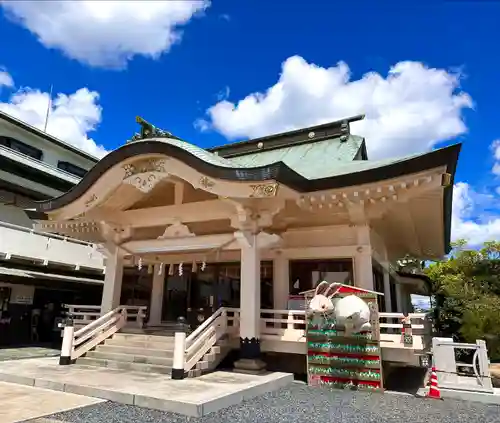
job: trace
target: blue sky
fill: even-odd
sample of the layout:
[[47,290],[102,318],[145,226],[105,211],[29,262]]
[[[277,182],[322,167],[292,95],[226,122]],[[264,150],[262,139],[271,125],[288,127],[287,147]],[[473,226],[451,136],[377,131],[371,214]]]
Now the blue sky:
[[496,54],[500,31],[500,2],[453,1],[381,2],[281,1],[130,1],[33,1],[0,1],[0,40],[11,40],[0,44],[0,109],[42,128],[51,84],[55,85],[48,129],[50,133],[98,156],[123,144],[136,131],[136,114],[192,143],[205,147],[365,113],[366,120],[353,126],[353,132],[366,137],[370,157],[375,158],[422,152],[458,141],[464,143],[456,179],[453,237],[467,237],[473,245],[500,236],[500,217],[498,213],[500,158],[498,112],[500,55]]

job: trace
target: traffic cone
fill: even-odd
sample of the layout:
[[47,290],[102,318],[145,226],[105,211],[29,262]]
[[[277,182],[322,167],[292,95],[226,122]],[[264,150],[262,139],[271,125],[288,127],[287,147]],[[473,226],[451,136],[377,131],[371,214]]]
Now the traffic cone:
[[435,367],[432,367],[431,371],[430,380],[430,385],[429,390],[426,397],[428,398],[435,399],[442,399],[441,397],[440,388],[439,390],[437,375]]

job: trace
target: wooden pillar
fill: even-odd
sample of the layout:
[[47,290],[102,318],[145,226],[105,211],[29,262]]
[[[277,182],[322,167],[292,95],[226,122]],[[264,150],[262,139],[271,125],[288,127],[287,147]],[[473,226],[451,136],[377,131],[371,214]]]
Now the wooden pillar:
[[289,260],[280,253],[273,261],[273,308],[277,310],[284,310],[287,308],[289,293]]
[[385,308],[386,312],[393,312],[392,307],[391,291],[390,286],[391,280],[390,282],[389,263],[385,261],[382,265],[383,269],[383,273],[384,293],[384,297],[383,301],[385,301]]
[[240,288],[240,359],[233,364],[238,370],[250,373],[257,373],[262,371],[265,367],[265,363],[261,361],[260,336],[260,257],[256,234],[249,232],[240,232],[238,237],[241,247],[241,265]]
[[374,290],[373,273],[371,252],[369,251],[365,252],[363,251],[357,253],[354,258],[354,265],[355,281],[354,285],[357,287],[373,291]]
[[116,308],[120,305],[121,294],[123,274],[123,252],[116,247],[112,247],[108,252],[106,263],[105,275],[101,305],[101,314],[103,315]]
[[148,324],[153,326],[161,324],[162,313],[163,299],[165,279],[165,274],[164,267],[159,265],[155,265],[153,269],[152,292],[151,290],[150,308],[149,319]]
[[405,309],[402,292],[402,288],[400,283],[396,283],[395,287],[396,295],[396,299],[397,309],[395,312],[401,313],[405,313]]

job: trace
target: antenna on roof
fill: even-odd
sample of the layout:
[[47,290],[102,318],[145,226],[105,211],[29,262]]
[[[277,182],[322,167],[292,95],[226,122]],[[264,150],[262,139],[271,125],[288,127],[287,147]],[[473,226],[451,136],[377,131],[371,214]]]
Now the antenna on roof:
[[52,99],[53,85],[51,84],[50,88],[48,104],[47,109],[45,121],[44,128],[44,132],[46,132],[48,121],[52,103]]

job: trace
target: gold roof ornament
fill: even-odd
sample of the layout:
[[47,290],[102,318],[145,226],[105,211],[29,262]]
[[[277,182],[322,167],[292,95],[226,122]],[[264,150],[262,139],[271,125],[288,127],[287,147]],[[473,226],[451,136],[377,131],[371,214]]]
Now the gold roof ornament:
[[141,117],[136,115],[136,121],[140,126],[140,133],[135,133],[131,139],[126,142],[128,143],[143,140],[155,138],[170,138],[174,139],[181,140],[180,138],[167,131],[158,128],[152,124]]

